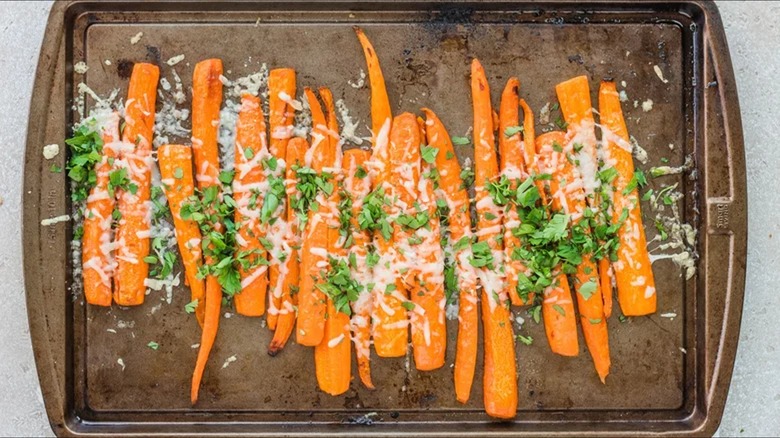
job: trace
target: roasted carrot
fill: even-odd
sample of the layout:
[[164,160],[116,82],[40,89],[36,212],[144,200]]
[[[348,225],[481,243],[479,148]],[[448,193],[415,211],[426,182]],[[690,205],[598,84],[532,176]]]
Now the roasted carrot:
[[387,127],[384,132],[389,132],[390,123],[392,122],[392,114],[384,79],[376,52],[362,29],[355,27],[354,29],[361,45],[363,49],[366,60],[371,91],[372,142],[375,148],[379,142],[386,141],[386,137],[382,138],[379,134],[383,132],[383,128],[387,123]]
[[[521,139],[519,120],[519,82],[517,78],[513,77],[508,80],[501,97],[499,117],[499,149],[501,157],[501,175],[510,180],[511,188],[516,188],[522,180],[527,177],[524,160],[525,151]],[[509,204],[503,217],[504,235],[503,239],[505,263],[505,271],[507,279],[507,289],[513,305],[520,305],[533,302],[533,296],[521,297],[517,288],[519,275],[523,275],[526,269],[522,261],[512,257],[513,252],[520,244],[520,238],[515,236],[512,230],[520,225],[518,211]]]
[[[576,356],[579,352],[579,348],[577,336],[576,319],[570,288],[566,276],[557,269],[553,277],[553,284],[545,290],[542,302],[542,311],[547,338],[552,352],[565,356]],[[554,154],[554,146],[562,144],[566,138],[564,134],[558,131],[552,131],[536,138],[536,147],[539,160],[540,173],[553,175],[550,181],[549,193],[553,195],[558,191],[553,189],[552,182],[561,165],[560,160],[566,160],[559,154]],[[548,189],[541,192],[548,193]]]
[[109,193],[109,175],[115,169],[112,163],[117,158],[121,144],[119,140],[119,113],[113,112],[106,119],[100,127],[103,142],[102,159],[96,166],[97,180],[88,197],[83,224],[82,251],[83,281],[85,298],[89,304],[104,306],[110,306],[112,301],[112,288],[111,281],[115,263],[110,247],[111,237],[112,215],[115,205],[115,197]]
[[[217,138],[217,132],[219,124],[219,114],[222,98],[222,83],[220,79],[222,72],[222,64],[220,59],[209,59],[196,64],[193,75],[192,124],[192,138],[196,177],[199,188],[203,189],[214,186],[219,186],[219,168]],[[197,400],[199,388],[203,373],[217,334],[222,298],[221,286],[214,275],[207,275],[206,282],[205,317],[197,359],[192,381],[191,398],[193,405]],[[208,265],[213,265],[216,261],[207,256],[203,260]],[[212,224],[215,230],[220,230],[221,224]]]
[[[302,231],[301,270],[301,282],[299,295],[298,314],[296,333],[297,342],[302,345],[309,346],[319,345],[323,339],[325,327],[325,316],[327,309],[327,302],[325,294],[315,284],[321,280],[321,270],[327,263],[328,225],[326,217],[329,213],[327,200],[325,194],[321,193],[317,197],[317,208],[309,211],[306,228]],[[327,164],[330,147],[329,137],[326,117],[316,96],[311,89],[306,88],[305,92],[312,114],[311,150],[306,154],[311,160],[310,165],[314,171],[320,173]]]
[[617,224],[625,208],[628,210],[628,216],[618,232],[620,243],[618,250],[618,261],[613,263],[618,292],[618,300],[624,315],[631,316],[647,315],[655,312],[657,296],[652,268],[647,249],[647,244],[640,209],[638,192],[636,188],[627,193],[627,188],[634,175],[634,168],[631,151],[631,147],[616,88],[613,82],[604,81],[601,85],[599,95],[600,120],[602,127],[602,140],[604,141],[606,162],[613,163],[618,174],[614,181],[613,194],[613,207],[612,222]]
[[[296,83],[295,70],[289,68],[271,69],[268,79],[269,101],[269,121],[271,137],[269,150],[272,155],[280,159],[285,159],[286,146],[292,134],[294,111],[292,104],[296,94]],[[269,279],[271,290],[269,301],[269,311],[267,319],[269,329],[275,330],[279,313],[284,294],[287,270],[286,261],[279,260],[272,252],[269,270]],[[277,221],[270,226],[278,229],[271,230],[275,234],[282,234],[289,231],[289,225],[285,220],[289,220],[284,212],[283,206],[280,217],[285,221]],[[275,248],[275,252],[280,252],[280,248]],[[284,275],[280,275],[280,271],[284,271]]]
[[[590,254],[581,254],[582,260],[577,267],[574,283],[583,334],[598,374],[603,383],[609,373],[610,363],[607,326],[603,308],[603,301],[597,265]],[[582,227],[584,233],[590,234],[589,225],[583,220],[586,208],[585,194],[582,181],[574,163],[575,150],[572,143],[562,144],[553,139],[552,150],[544,151],[550,161],[558,165],[551,171],[550,190],[552,197],[552,207],[555,212],[562,212],[568,216],[572,224]],[[546,134],[549,138],[555,135]]]
[[[120,155],[131,185],[118,191],[120,219],[115,235],[117,268],[115,276],[114,301],[121,306],[139,305],[143,303],[146,289],[145,284],[148,274],[148,264],[143,259],[149,255],[149,236],[150,226],[149,203],[151,187],[151,166],[152,140],[155,114],[156,92],[159,75],[159,68],[153,64],[139,63],[134,65],[130,81],[125,109],[125,125],[122,131],[122,141],[128,146],[123,146]],[[129,187],[135,186],[135,191]]]
[[476,365],[478,338],[478,300],[476,288],[476,273],[469,261],[472,253],[470,243],[472,239],[471,220],[469,209],[469,198],[460,176],[461,168],[455,155],[453,145],[444,125],[430,109],[422,108],[426,118],[426,134],[428,145],[439,150],[436,156],[436,165],[439,175],[439,195],[443,197],[449,209],[449,222],[448,226],[449,238],[455,248],[452,255],[455,265],[459,297],[458,332],[454,375],[456,399],[465,404],[469,398]]
[[300,282],[300,262],[298,250],[294,249],[300,247],[300,240],[297,221],[293,207],[293,201],[298,195],[296,187],[296,172],[293,168],[294,165],[303,166],[306,152],[309,146],[305,139],[297,137],[289,140],[286,146],[285,159],[287,164],[286,171],[286,185],[287,201],[286,206],[289,230],[287,246],[289,246],[289,252],[283,266],[286,271],[284,283],[282,289],[282,300],[278,310],[278,315],[273,338],[268,349],[269,355],[274,356],[285,346],[294,328],[296,319],[297,293]]
[[[344,183],[344,189],[352,198],[352,204],[350,222],[352,242],[348,249],[350,257],[354,258],[355,263],[350,267],[352,277],[360,284],[365,286],[372,282],[371,270],[366,261],[371,240],[369,233],[365,230],[360,229],[358,217],[363,207],[363,201],[369,193],[371,188],[370,178],[365,169],[366,163],[370,158],[370,152],[360,149],[351,149],[344,152],[343,169],[345,174]],[[370,354],[371,332],[372,295],[370,290],[365,290],[351,305],[353,314],[350,322],[358,366],[359,375],[362,382],[367,388],[374,389],[370,371]]]
[[266,142],[265,123],[260,98],[245,92],[241,97],[241,105],[236,124],[235,155],[235,173],[233,183],[233,197],[237,207],[235,211],[236,237],[238,255],[249,254],[245,256],[251,268],[239,267],[241,283],[241,291],[233,296],[237,313],[246,316],[261,316],[265,312],[268,283],[267,264],[258,262],[266,261],[266,249],[261,240],[265,234],[265,225],[260,222],[259,213],[262,209],[263,200],[258,194],[266,179],[261,161],[268,153]]
[[[475,172],[475,185],[477,216],[477,235],[480,247],[479,259],[486,261],[477,271],[482,291],[482,314],[484,337],[484,360],[483,383],[485,409],[488,415],[499,418],[514,418],[517,408],[517,387],[514,342],[505,279],[499,271],[504,256],[499,239],[501,235],[501,211],[495,204],[487,188],[488,183],[496,181],[499,176],[495,145],[493,117],[488,84],[483,67],[478,60],[474,59],[471,66],[471,88],[474,118]],[[472,260],[478,260],[476,248]]]
[[599,267],[600,283],[602,290],[603,306],[605,318],[609,319],[612,313],[613,301],[613,287],[612,280],[614,277],[614,273],[608,255],[607,255],[599,261]]
[[[186,220],[181,217],[181,209],[183,204],[194,195],[194,184],[192,164],[192,151],[189,146],[177,145],[163,145],[158,150],[158,161],[160,169],[162,186],[166,196],[173,217],[176,237],[184,268],[187,281],[191,291],[191,301],[200,303],[205,301],[205,284],[203,279],[199,279],[197,275],[202,263],[201,233],[197,223],[191,220]],[[204,323],[204,308],[199,305],[196,309],[196,318],[202,328]]]

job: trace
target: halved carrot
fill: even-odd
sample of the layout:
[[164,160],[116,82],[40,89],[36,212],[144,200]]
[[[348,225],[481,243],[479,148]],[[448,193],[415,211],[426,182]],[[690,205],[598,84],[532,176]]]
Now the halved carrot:
[[[321,193],[317,197],[317,209],[309,211],[307,225],[303,231],[301,257],[301,283],[299,295],[298,315],[296,333],[297,342],[302,345],[309,346],[319,345],[322,341],[325,329],[325,316],[327,309],[327,300],[325,294],[314,285],[321,280],[321,273],[323,268],[327,263],[328,242],[327,231],[328,226],[325,216],[329,214],[326,196]],[[311,89],[306,88],[305,92],[312,114],[311,150],[306,154],[311,160],[310,164],[313,170],[319,173],[327,166],[330,146],[326,117],[316,96]]]
[[373,147],[377,147],[378,142],[387,141],[379,136],[385,123],[389,128],[392,118],[392,114],[384,79],[376,52],[362,29],[358,27],[354,27],[356,34],[363,49],[366,60],[371,91],[372,142]]
[[289,230],[288,242],[289,252],[283,266],[286,271],[282,288],[282,300],[279,307],[276,325],[273,338],[268,348],[268,355],[275,356],[285,346],[295,326],[296,314],[296,307],[298,303],[298,292],[300,281],[300,261],[298,252],[295,248],[300,247],[300,239],[297,221],[292,201],[299,195],[296,188],[296,172],[293,168],[294,165],[303,166],[306,152],[309,147],[308,143],[304,138],[297,137],[289,140],[286,146],[285,158],[286,162],[286,185],[287,201],[286,205]]
[[[565,356],[576,356],[579,352],[576,323],[576,318],[569,284],[565,275],[558,269],[554,277],[553,284],[545,290],[542,305],[542,311],[547,338],[552,352]],[[540,164],[540,173],[555,175],[561,165],[560,160],[566,160],[559,155],[555,155],[553,145],[559,145],[567,139],[562,132],[554,131],[538,136],[535,143]],[[557,176],[553,176],[550,182],[550,194],[556,194],[552,187],[552,180]]]
[[[205,284],[203,279],[199,279],[197,275],[202,264],[201,233],[197,223],[191,220],[186,220],[181,217],[181,208],[194,194],[194,184],[192,164],[192,147],[180,145],[164,145],[158,148],[158,161],[160,169],[162,186],[166,196],[173,217],[176,237],[184,268],[187,281],[191,291],[191,301],[205,302]],[[204,323],[204,307],[198,306],[196,310],[196,318],[202,328]]]
[[117,268],[115,276],[114,301],[121,306],[139,305],[143,303],[146,290],[145,281],[148,275],[148,264],[143,259],[149,255],[150,218],[149,207],[151,184],[152,141],[155,113],[156,93],[159,76],[159,68],[153,64],[139,63],[134,65],[130,81],[125,108],[125,125],[122,131],[122,140],[128,146],[123,146],[120,155],[127,170],[127,175],[131,183],[136,186],[135,194],[128,190],[119,190],[118,195],[121,218],[115,234]]
[[455,155],[453,145],[444,125],[430,109],[422,108],[426,118],[426,134],[428,145],[439,150],[436,156],[436,165],[439,175],[439,193],[445,200],[449,209],[449,221],[448,228],[450,240],[455,248],[453,255],[458,283],[459,297],[458,331],[454,375],[456,397],[459,402],[466,403],[469,398],[476,365],[478,340],[478,299],[476,287],[477,280],[475,271],[469,261],[471,254],[470,244],[472,237],[468,193],[464,187],[460,176],[461,168]]
[[244,92],[241,97],[241,105],[236,124],[235,155],[235,171],[233,183],[233,197],[236,203],[235,216],[237,249],[238,253],[252,252],[246,258],[252,268],[246,269],[239,265],[241,292],[233,296],[237,313],[246,316],[262,316],[265,312],[268,283],[268,264],[258,263],[267,259],[266,249],[261,240],[265,235],[265,225],[261,223],[259,216],[263,202],[259,194],[266,178],[261,160],[268,155],[266,140],[266,127],[260,98]]
[[603,301],[603,305],[605,318],[609,319],[612,313],[613,301],[613,287],[612,280],[614,277],[614,273],[608,255],[599,260],[599,266],[600,284],[602,288]]
[[477,59],[473,59],[471,66],[471,88],[474,118],[475,172],[475,185],[477,216],[477,235],[479,243],[487,243],[493,262],[476,270],[482,289],[482,314],[484,337],[484,365],[483,378],[484,404],[488,415],[499,418],[512,418],[516,415],[517,405],[517,386],[514,338],[505,281],[498,268],[502,265],[503,253],[499,239],[501,235],[501,211],[494,203],[486,187],[489,182],[497,181],[499,174],[495,146],[493,115],[490,99],[490,92],[483,67]]
[[657,298],[652,267],[647,249],[647,244],[641,215],[638,191],[636,187],[628,193],[624,193],[634,174],[634,168],[629,139],[618,96],[614,82],[603,81],[601,85],[599,95],[600,120],[605,148],[604,152],[608,162],[613,162],[618,175],[614,182],[613,199],[613,223],[617,223],[624,209],[628,209],[628,217],[618,232],[620,243],[618,250],[618,261],[613,263],[618,292],[618,300],[624,315],[631,316],[647,315],[656,312]]
[[[272,155],[281,159],[285,159],[286,147],[292,133],[294,114],[294,110],[291,104],[296,94],[296,83],[295,70],[288,68],[279,68],[270,71],[268,79],[269,103],[269,122],[271,137],[269,150]],[[275,259],[272,253],[272,262],[269,268],[269,277],[271,292],[269,299],[269,310],[267,321],[269,329],[275,330],[283,298],[286,279],[285,276],[280,276],[280,270],[285,270],[286,261]],[[271,227],[288,225],[284,222],[278,221]],[[275,248],[275,252],[280,252],[280,248]],[[282,219],[286,218],[286,214],[282,214]],[[279,230],[275,230],[275,234],[279,234]]]
[[[219,185],[219,168],[217,134],[222,96],[222,83],[220,79],[222,72],[222,64],[220,59],[209,59],[196,64],[193,75],[192,122],[192,137],[195,166],[196,180],[200,189]],[[205,317],[197,359],[192,379],[191,400],[193,404],[197,401],[199,388],[203,373],[217,334],[222,298],[222,288],[215,275],[207,275],[206,282]],[[217,262],[206,255],[204,262],[210,266]],[[221,230],[221,223],[211,224],[217,230]]]
[[96,166],[97,181],[88,196],[83,225],[82,250],[83,282],[86,301],[90,304],[104,306],[110,306],[112,301],[112,288],[111,281],[114,269],[114,261],[110,246],[111,238],[112,215],[115,205],[115,197],[109,194],[109,175],[115,168],[112,164],[118,156],[119,138],[119,116],[117,112],[112,112],[100,127],[103,142],[102,159]]
[[[350,220],[352,244],[348,249],[350,256],[354,257],[355,263],[351,268],[351,275],[360,284],[365,286],[372,282],[371,270],[366,261],[371,240],[369,233],[360,229],[358,218],[363,206],[363,201],[370,191],[371,187],[370,177],[365,171],[366,162],[370,159],[370,152],[360,149],[351,149],[344,152],[344,158],[342,167],[345,173],[344,186],[345,191],[351,195],[353,200]],[[371,341],[372,295],[370,290],[365,290],[352,305],[353,314],[351,320],[352,338],[355,346],[359,375],[362,382],[368,389],[374,389],[370,371],[370,347]]]

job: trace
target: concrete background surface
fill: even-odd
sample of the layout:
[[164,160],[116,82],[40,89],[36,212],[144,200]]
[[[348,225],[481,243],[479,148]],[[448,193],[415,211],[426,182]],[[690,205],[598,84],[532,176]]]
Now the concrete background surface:
[[[749,222],[748,265],[745,303],[739,349],[728,401],[719,436],[780,436],[780,330],[780,325],[772,309],[780,309],[780,296],[772,278],[780,269],[780,150],[777,146],[780,125],[776,110],[780,103],[780,89],[775,82],[780,66],[777,46],[780,41],[780,2],[754,2],[718,1],[724,22],[738,85],[744,128],[748,176]],[[3,127],[0,131],[0,146],[4,151],[0,163],[0,279],[3,291],[0,297],[0,436],[32,436],[51,435],[38,385],[27,322],[23,281],[20,225],[22,169],[30,95],[40,46],[50,6],[50,2],[0,2],[0,76],[3,80],[0,89],[0,111]]]

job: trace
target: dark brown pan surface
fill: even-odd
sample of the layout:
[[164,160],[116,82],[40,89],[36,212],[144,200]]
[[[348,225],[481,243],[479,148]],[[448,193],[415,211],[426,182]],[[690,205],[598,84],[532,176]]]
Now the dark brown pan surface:
[[[564,2],[544,4],[482,2],[445,6],[436,2],[382,3],[74,3],[55,4],[44,41],[32,104],[25,173],[24,225],[26,289],[36,359],[49,417],[57,433],[247,433],[418,434],[662,432],[712,434],[720,420],[733,364],[743,296],[746,235],[745,166],[736,89],[720,20],[714,5],[700,3],[589,3],[575,7]],[[70,211],[65,174],[51,174],[39,151],[42,144],[61,143],[76,115],[71,109],[75,86],[82,80],[101,95],[119,87],[125,95],[128,64],[144,60],[160,64],[162,77],[173,79],[167,59],[183,53],[186,59],[174,67],[188,90],[195,62],[210,57],[222,57],[229,79],[257,71],[260,64],[297,69],[299,87],[326,85],[343,99],[367,136],[369,89],[352,87],[365,63],[351,26],[358,24],[367,32],[380,56],[394,111],[418,111],[422,105],[435,110],[453,135],[464,135],[472,124],[468,76],[470,58],[478,57],[486,67],[495,105],[507,77],[519,76],[522,95],[537,112],[546,102],[555,102],[554,84],[579,74],[589,75],[594,102],[599,80],[606,77],[626,82],[628,128],[650,156],[646,169],[666,158],[676,166],[689,154],[694,158],[697,179],[672,175],[651,184],[679,182],[686,195],[680,206],[684,220],[699,228],[697,275],[686,282],[670,259],[654,264],[659,300],[659,313],[621,323],[615,316],[609,321],[613,368],[606,385],[600,384],[584,345],[578,358],[557,357],[548,350],[542,326],[527,320],[522,332],[535,338],[533,346],[517,345],[521,409],[515,423],[497,424],[482,412],[481,371],[479,366],[470,402],[464,406],[455,401],[450,364],[454,361],[454,342],[450,342],[445,368],[422,374],[401,359],[372,361],[375,391],[367,391],[356,378],[346,395],[333,398],[317,390],[312,350],[292,344],[274,359],[264,353],[271,335],[258,318],[224,317],[196,408],[189,407],[188,388],[200,333],[194,319],[182,311],[190,296],[184,285],[175,289],[171,305],[162,292],[152,292],[143,306],[129,309],[87,307],[80,295],[71,299],[70,224],[42,228],[40,220]],[[377,412],[372,427],[345,424],[367,412]],[[79,60],[91,67],[83,77],[72,71]],[[461,163],[473,152],[468,145],[457,150]],[[640,102],[652,99],[653,109],[645,113]],[[136,45],[129,42],[139,31],[145,34]],[[655,74],[654,65],[662,69],[666,84]],[[157,351],[145,347],[150,340],[160,344]],[[646,205],[646,224],[653,223],[650,208]],[[455,324],[451,322],[449,339],[454,340]]]

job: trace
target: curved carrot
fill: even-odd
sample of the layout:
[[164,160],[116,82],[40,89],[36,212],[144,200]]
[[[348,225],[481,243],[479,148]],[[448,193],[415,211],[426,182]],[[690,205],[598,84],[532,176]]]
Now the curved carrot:
[[121,306],[139,305],[143,303],[146,289],[145,282],[148,275],[148,265],[143,259],[149,255],[149,236],[150,226],[149,203],[151,187],[151,158],[157,85],[159,77],[159,68],[153,64],[139,63],[134,65],[130,81],[125,109],[125,125],[122,131],[122,139],[125,145],[120,153],[121,158],[128,171],[128,179],[137,187],[135,192],[119,189],[118,197],[119,211],[121,215],[115,237],[117,245],[117,268],[115,276],[114,301]]
[[618,292],[618,300],[624,315],[631,316],[647,315],[656,312],[657,296],[652,268],[648,252],[644,228],[642,222],[637,188],[623,194],[634,174],[634,169],[629,139],[616,88],[614,83],[605,81],[601,85],[599,95],[599,106],[605,152],[618,171],[613,193],[613,223],[617,223],[624,209],[628,209],[628,217],[618,232],[620,243],[618,250],[618,261],[614,263],[614,268]]
[[[577,336],[576,319],[569,283],[565,275],[558,269],[552,285],[545,290],[542,305],[542,311],[546,333],[551,350],[555,353],[565,356],[576,356],[579,352],[579,348]],[[536,147],[540,163],[541,173],[552,174],[554,179],[559,171],[560,161],[566,159],[558,155],[554,155],[554,145],[561,145],[565,140],[565,135],[557,130],[537,137],[536,142]],[[553,190],[552,179],[550,184],[550,192],[553,196],[553,203],[555,203],[557,190]]]
[[299,253],[295,248],[300,247],[299,232],[292,201],[298,196],[296,185],[296,172],[292,165],[303,166],[306,152],[309,147],[308,143],[304,138],[297,137],[289,140],[286,146],[285,160],[287,165],[286,169],[287,201],[286,205],[288,222],[290,228],[288,245],[290,250],[285,262],[286,273],[282,289],[282,300],[278,310],[278,315],[273,338],[268,348],[268,355],[275,356],[286,344],[295,326],[298,291],[300,281],[300,266]]
[[111,237],[112,215],[115,205],[115,197],[109,194],[109,175],[115,167],[111,164],[117,158],[119,142],[119,114],[114,111],[100,128],[103,142],[102,159],[96,166],[97,180],[88,197],[83,224],[82,251],[83,281],[85,298],[89,304],[104,306],[110,306],[112,301],[112,289],[111,280],[114,269],[114,262],[110,247]]
[[503,252],[497,237],[501,236],[501,211],[494,203],[485,185],[496,180],[499,174],[495,146],[493,117],[490,99],[490,92],[483,67],[478,60],[474,59],[471,66],[471,88],[474,118],[475,172],[475,185],[477,216],[477,236],[480,243],[487,243],[494,262],[476,270],[482,289],[482,314],[484,337],[484,360],[483,383],[485,409],[488,415],[499,418],[512,418],[516,415],[517,405],[517,384],[513,334],[505,283],[505,279],[498,270],[502,264]]
[[[326,211],[328,207],[325,195],[321,194],[317,198],[317,209],[309,211],[306,228],[303,232],[301,256],[301,283],[299,295],[298,315],[296,331],[297,342],[302,345],[309,346],[319,345],[322,341],[325,329],[325,316],[327,308],[327,302],[325,294],[316,287],[315,283],[321,281],[321,274],[322,268],[327,262],[327,232],[328,226],[325,216],[330,213]],[[311,89],[306,88],[305,92],[312,114],[311,150],[307,153],[307,157],[311,157],[311,167],[317,172],[321,172],[328,162],[328,154],[330,147],[326,117],[316,96]]]
[[[164,145],[158,148],[158,161],[160,169],[162,186],[170,207],[174,222],[176,237],[186,276],[191,292],[191,301],[205,302],[205,285],[203,280],[198,278],[197,274],[202,264],[201,233],[196,221],[181,219],[181,208],[194,194],[194,185],[192,165],[192,151],[189,146],[177,145]],[[199,306],[196,310],[196,318],[202,328],[204,323],[204,307]]]
[[[450,240],[455,247],[453,256],[458,283],[459,297],[458,331],[454,375],[456,397],[459,402],[466,403],[469,398],[476,365],[478,340],[478,298],[476,288],[476,273],[470,263],[472,235],[468,193],[464,187],[460,176],[461,168],[455,155],[453,145],[444,125],[430,109],[422,108],[426,118],[426,134],[428,145],[439,150],[436,156],[436,165],[439,175],[439,194],[446,202],[449,209],[448,231]],[[466,242],[470,244],[457,244]]]
[[[268,79],[269,105],[270,146],[269,150],[272,155],[281,159],[285,158],[287,144],[292,134],[294,110],[291,104],[296,94],[296,83],[295,70],[288,68],[271,69]],[[269,282],[271,286],[271,294],[269,298],[269,312],[267,318],[268,327],[272,330],[276,329],[278,317],[281,309],[285,287],[289,287],[289,283],[286,278],[288,268],[287,261],[276,260],[272,253],[272,262],[269,268]],[[278,221],[270,227],[281,227],[285,222]],[[284,275],[280,275],[280,271],[284,271]],[[275,247],[276,252],[281,251]],[[285,218],[285,214],[280,215]],[[278,230],[274,230],[278,235]]]
[[260,223],[259,216],[263,201],[260,196],[252,193],[259,193],[266,179],[261,161],[267,154],[265,123],[260,98],[245,92],[241,97],[241,106],[236,124],[235,155],[235,174],[233,182],[233,197],[237,207],[235,211],[235,221],[237,233],[237,253],[253,252],[247,256],[247,261],[254,267],[247,269],[240,265],[241,292],[233,296],[237,313],[246,316],[260,316],[265,313],[266,297],[268,286],[267,264],[258,264],[258,261],[267,259],[266,249],[261,240],[265,234],[264,226]]
[[[365,173],[366,162],[370,159],[370,152],[360,149],[352,149],[344,152],[343,169],[345,171],[344,188],[353,198],[350,222],[352,233],[352,244],[349,248],[350,257],[354,257],[355,263],[351,266],[351,275],[360,285],[367,285],[373,281],[371,270],[367,264],[368,247],[372,241],[368,232],[359,228],[358,217],[363,207],[363,201],[371,189],[370,177]],[[370,290],[365,290],[352,305],[352,312],[351,325],[360,379],[366,388],[375,389],[371,379],[370,361],[372,295]]]
[[372,142],[372,146],[376,147],[378,143],[385,140],[379,138],[383,125],[392,123],[392,114],[384,79],[376,52],[362,29],[358,27],[354,27],[356,34],[363,49],[366,60],[371,91]]
[[[222,64],[220,59],[209,59],[196,64],[193,75],[192,122],[192,138],[196,177],[199,188],[203,189],[213,186],[219,186],[219,166],[217,140],[217,131],[219,124],[219,114],[222,98],[222,83],[219,78],[222,73]],[[206,280],[206,297],[204,305],[205,314],[200,346],[192,381],[191,398],[193,405],[197,400],[200,382],[217,333],[222,299],[221,286],[214,275],[207,275]],[[216,261],[206,255],[205,263],[212,266]],[[221,224],[212,224],[217,231],[221,228]]]

